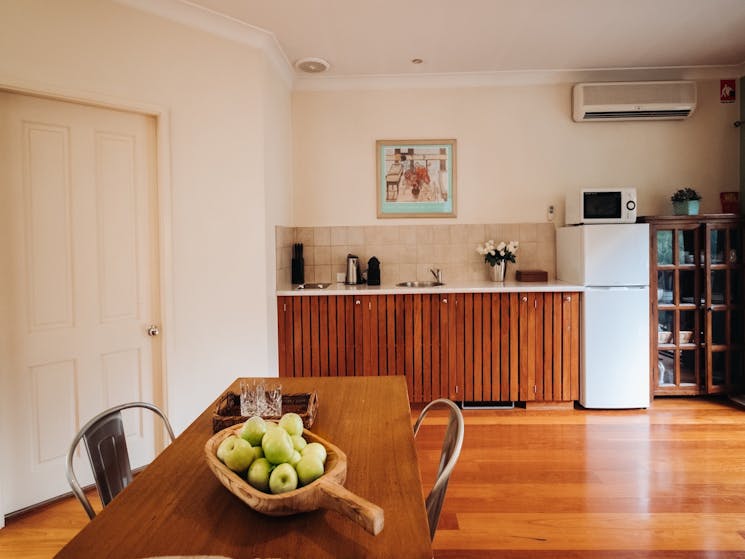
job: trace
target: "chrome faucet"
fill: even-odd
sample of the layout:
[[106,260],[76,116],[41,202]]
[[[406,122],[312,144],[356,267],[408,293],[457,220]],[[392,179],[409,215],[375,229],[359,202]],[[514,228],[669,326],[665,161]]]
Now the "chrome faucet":
[[438,283],[442,283],[442,270],[439,268],[433,268],[435,269],[430,269],[430,271]]

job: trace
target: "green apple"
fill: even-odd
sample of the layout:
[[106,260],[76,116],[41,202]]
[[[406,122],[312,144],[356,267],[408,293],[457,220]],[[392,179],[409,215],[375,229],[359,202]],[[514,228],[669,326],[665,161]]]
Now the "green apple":
[[300,435],[292,435],[291,437],[295,450],[300,451],[307,445],[307,441]]
[[241,438],[247,440],[253,447],[261,444],[262,437],[263,437],[267,430],[266,423],[260,416],[251,416],[244,424],[240,434]]
[[302,418],[296,413],[289,412],[285,414],[280,418],[279,425],[282,428],[286,431],[291,435],[302,435],[303,431],[303,425]]
[[247,479],[248,483],[253,487],[261,491],[269,492],[269,484],[270,474],[273,468],[269,461],[264,458],[257,458],[251,465],[248,470]]
[[288,460],[289,463],[294,466],[300,461],[302,456],[301,455],[299,451],[295,450],[294,449],[292,457]]
[[324,474],[324,466],[319,457],[315,454],[311,453],[302,457],[298,463],[294,465],[301,485],[307,485],[319,477]]
[[[241,438],[233,436],[226,438],[226,444],[222,451],[223,461],[228,468],[235,472],[242,472],[246,471],[254,460],[255,452],[249,443]],[[218,447],[218,453],[220,453],[220,447]]]
[[289,434],[282,429],[277,429],[267,433],[262,440],[262,448],[266,459],[273,464],[280,464],[289,461],[295,451]]
[[301,452],[302,456],[313,455],[317,456],[324,465],[327,457],[327,452],[325,448],[322,444],[315,442],[311,442],[304,447]]
[[270,474],[269,483],[270,491],[274,494],[284,493],[296,489],[298,482],[298,476],[293,466],[288,463],[282,463],[275,467]]
[[264,454],[263,450],[261,446],[255,446],[253,448],[255,455],[255,459],[262,458],[264,458]]
[[225,455],[228,451],[229,448],[232,449],[234,445],[234,439],[237,437],[234,435],[230,435],[221,442],[216,452],[216,455],[219,460],[224,463],[225,461]]

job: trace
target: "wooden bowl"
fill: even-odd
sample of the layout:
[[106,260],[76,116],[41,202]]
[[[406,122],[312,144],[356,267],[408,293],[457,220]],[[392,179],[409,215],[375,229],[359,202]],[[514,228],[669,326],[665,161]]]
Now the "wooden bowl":
[[309,442],[319,442],[327,449],[327,458],[324,475],[309,484],[292,491],[281,494],[268,494],[254,488],[242,477],[228,468],[215,455],[222,440],[233,434],[238,435],[243,425],[238,424],[219,431],[206,442],[204,449],[207,464],[218,479],[228,490],[257,512],[272,516],[285,516],[315,510],[320,508],[331,509],[344,515],[356,522],[373,535],[377,535],[384,527],[384,513],[382,508],[347,490],[343,485],[346,479],[347,465],[347,457],[339,448],[306,429],[302,436]]

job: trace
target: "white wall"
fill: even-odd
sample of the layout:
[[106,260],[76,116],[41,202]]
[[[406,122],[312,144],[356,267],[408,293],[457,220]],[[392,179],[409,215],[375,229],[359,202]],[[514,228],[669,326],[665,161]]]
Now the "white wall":
[[[279,137],[264,154],[265,128],[286,128],[288,106],[267,96],[265,87],[280,96],[288,96],[267,66],[262,52],[114,3],[95,0],[25,0],[0,3],[0,84],[21,84],[42,89],[81,92],[81,97],[121,99],[123,104],[148,104],[163,108],[169,117],[171,212],[169,218],[172,228],[170,288],[164,295],[173,313],[162,329],[168,340],[168,412],[176,430],[182,430],[238,375],[264,375],[269,370],[266,292],[273,291],[274,281],[267,285],[265,165],[271,166],[274,206],[287,206],[288,174],[277,173],[277,153],[290,138]],[[270,102],[271,109],[264,112],[264,102]]]
[[293,95],[294,173],[294,223],[298,226],[423,223],[415,220],[376,220],[375,141],[379,139],[455,138],[457,142],[457,220],[431,219],[428,223],[488,223],[545,221],[548,204],[557,205],[557,223],[562,223],[564,193],[580,187],[635,186],[638,190],[641,214],[672,213],[668,197],[679,187],[692,186],[703,194],[701,212],[720,212],[719,191],[738,190],[738,137],[732,124],[738,113],[736,105],[718,103],[718,80],[699,82],[699,108],[689,120],[657,122],[574,123],[571,119],[571,83],[562,84],[436,89],[317,91],[296,91]]

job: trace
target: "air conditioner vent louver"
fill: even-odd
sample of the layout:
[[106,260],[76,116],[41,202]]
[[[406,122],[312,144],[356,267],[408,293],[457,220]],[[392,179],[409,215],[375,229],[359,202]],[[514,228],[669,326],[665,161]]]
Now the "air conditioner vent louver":
[[687,81],[672,81],[670,82],[616,82],[576,84],[573,89],[573,119],[578,122],[589,121],[651,120],[670,120],[688,118],[696,109],[696,83]]

